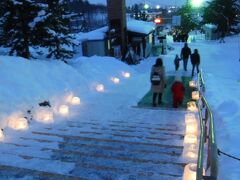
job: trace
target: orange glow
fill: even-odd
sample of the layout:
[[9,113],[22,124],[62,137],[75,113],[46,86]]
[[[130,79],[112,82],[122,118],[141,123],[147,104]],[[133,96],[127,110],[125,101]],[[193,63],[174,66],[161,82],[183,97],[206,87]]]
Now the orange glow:
[[156,23],[154,24],[160,24],[161,23],[161,19],[159,18],[155,18],[154,22]]

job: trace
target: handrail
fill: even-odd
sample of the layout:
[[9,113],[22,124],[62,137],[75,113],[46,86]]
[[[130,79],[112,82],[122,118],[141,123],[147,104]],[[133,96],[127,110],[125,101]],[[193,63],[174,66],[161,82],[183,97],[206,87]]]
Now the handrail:
[[[198,78],[198,88],[201,94],[201,98],[199,102],[198,103],[198,107],[200,122],[201,132],[199,146],[198,158],[197,167],[197,172],[196,179],[198,180],[202,180],[204,175],[203,174],[204,159],[207,158],[207,165],[206,169],[210,168],[210,174],[211,179],[217,179],[218,169],[218,159],[216,139],[215,132],[215,128],[213,116],[212,112],[208,103],[205,97],[204,96],[205,90],[205,86],[204,81],[202,75],[202,71],[200,71]],[[203,156],[205,155],[204,150],[207,145],[208,149],[207,157]],[[203,111],[206,110],[205,112],[205,116],[203,118]],[[206,141],[206,145],[205,147],[205,143]]]

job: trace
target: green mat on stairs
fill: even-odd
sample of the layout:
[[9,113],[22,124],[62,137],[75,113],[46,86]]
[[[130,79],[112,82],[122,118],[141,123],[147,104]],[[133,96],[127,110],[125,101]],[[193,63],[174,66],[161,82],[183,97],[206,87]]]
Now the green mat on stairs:
[[[164,90],[162,98],[162,104],[158,107],[167,108],[171,108],[173,107],[173,103],[172,96],[171,87],[174,81],[175,76],[167,76],[166,78],[167,82],[167,86]],[[187,101],[188,103],[191,99],[192,88],[189,87],[189,81],[193,78],[189,77],[182,77],[183,83],[184,83],[185,91],[184,99],[182,105],[181,104],[180,108],[186,108],[187,106]],[[138,107],[152,107],[152,94],[151,89],[138,103]]]

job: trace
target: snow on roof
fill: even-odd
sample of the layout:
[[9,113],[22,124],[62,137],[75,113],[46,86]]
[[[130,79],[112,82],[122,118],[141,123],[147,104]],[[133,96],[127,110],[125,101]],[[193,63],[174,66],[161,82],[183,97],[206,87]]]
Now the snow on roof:
[[127,22],[127,30],[133,32],[135,32],[143,34],[148,34],[152,32],[155,28],[155,24],[153,22],[149,22],[137,20],[131,20]]
[[76,34],[75,37],[77,44],[78,44],[84,41],[97,40],[103,40],[106,36],[106,32],[108,31],[108,27],[106,26],[101,28],[100,28],[93,31],[88,32],[84,33],[81,32]]

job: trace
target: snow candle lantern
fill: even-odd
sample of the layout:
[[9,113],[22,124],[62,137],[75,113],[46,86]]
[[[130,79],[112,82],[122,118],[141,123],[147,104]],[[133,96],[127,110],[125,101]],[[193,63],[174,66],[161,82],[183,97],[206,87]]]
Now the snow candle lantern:
[[80,102],[80,98],[75,96],[75,97],[72,98],[71,103],[73,105],[80,105],[81,101]]
[[68,115],[69,113],[69,107],[66,105],[61,105],[59,108],[59,113],[64,116]]
[[192,134],[186,134],[184,138],[184,144],[197,144],[197,136]]
[[186,154],[185,152],[184,157],[186,157],[188,159],[192,160],[196,160],[198,156],[196,152],[190,151],[186,151]]
[[197,86],[197,84],[194,80],[190,80],[192,81],[189,81],[189,87],[194,88],[198,87]]
[[194,114],[189,113],[185,115],[185,124],[192,123],[196,123],[196,119]]
[[197,111],[197,107],[195,102],[193,101],[191,101],[187,103],[187,110],[192,111]]
[[15,118],[17,119],[13,118],[10,118],[8,122],[8,126],[13,129],[16,130],[24,130],[28,129],[28,122],[26,118]]
[[131,76],[129,72],[124,72],[122,73],[123,77],[127,78],[131,78],[129,77]]
[[53,112],[48,108],[47,109],[45,108],[41,108],[43,109],[39,109],[36,114],[36,120],[44,123],[50,123],[54,122],[53,116]]
[[188,134],[193,134],[197,135],[198,130],[198,126],[197,123],[191,122],[193,123],[188,123],[186,126],[186,130],[185,134],[187,135]]
[[114,77],[110,79],[112,80],[114,84],[119,84],[120,83],[120,79],[116,77]]
[[3,141],[5,137],[2,129],[0,129],[0,141]]
[[199,91],[193,91],[192,94],[192,99],[195,100],[199,100],[200,96],[200,95]]
[[104,85],[103,84],[99,84],[96,86],[96,90],[99,92],[104,92]]
[[193,163],[189,163],[191,164],[187,164],[184,169],[183,180],[196,180],[196,176],[197,164]]

